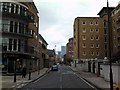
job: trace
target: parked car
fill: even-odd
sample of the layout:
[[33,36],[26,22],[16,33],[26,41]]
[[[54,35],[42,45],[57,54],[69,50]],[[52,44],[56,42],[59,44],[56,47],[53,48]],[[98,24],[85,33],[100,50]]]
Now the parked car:
[[58,71],[58,65],[57,64],[53,64],[51,68],[51,71]]

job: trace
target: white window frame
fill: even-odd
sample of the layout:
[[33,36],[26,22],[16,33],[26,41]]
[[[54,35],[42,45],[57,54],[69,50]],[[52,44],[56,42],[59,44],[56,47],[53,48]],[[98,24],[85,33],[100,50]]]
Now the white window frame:
[[83,27],[82,32],[86,32],[86,28],[84,28]]
[[84,21],[82,21],[82,25],[86,25],[86,22]]
[[94,44],[90,44],[90,48],[94,48]]
[[82,40],[86,40],[86,36],[84,35],[82,35]]
[[98,21],[97,22],[96,20],[95,25],[98,25]]
[[91,20],[90,25],[93,25],[93,21],[92,22]]
[[96,48],[99,48],[99,44],[96,44]]
[[96,56],[99,56],[99,52],[98,53],[97,51]]
[[91,34],[90,40],[94,40],[94,36],[92,35]]
[[93,33],[94,31],[93,27],[92,29],[91,27],[90,32]]
[[94,52],[91,52],[91,56],[94,56]]
[[[99,36],[96,36],[96,40],[98,40],[99,40]],[[98,38],[98,39],[97,39],[97,38]]]
[[82,45],[83,48],[86,48],[86,44],[84,42]]
[[83,52],[83,56],[86,56],[86,52],[84,50]]

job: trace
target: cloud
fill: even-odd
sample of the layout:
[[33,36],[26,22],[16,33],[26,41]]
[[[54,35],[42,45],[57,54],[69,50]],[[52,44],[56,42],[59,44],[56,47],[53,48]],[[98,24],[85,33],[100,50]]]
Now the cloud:
[[[40,29],[39,31],[44,38],[48,43],[48,48],[54,48],[55,45],[57,45],[57,50],[60,50],[61,45],[63,45],[65,46],[68,41],[68,39],[72,37],[73,35],[73,27],[74,19],[77,17],[96,17],[98,13],[102,8],[107,6],[107,0],[33,0],[35,3],[37,7],[39,12],[40,24]],[[117,6],[119,0],[109,0],[109,6]]]

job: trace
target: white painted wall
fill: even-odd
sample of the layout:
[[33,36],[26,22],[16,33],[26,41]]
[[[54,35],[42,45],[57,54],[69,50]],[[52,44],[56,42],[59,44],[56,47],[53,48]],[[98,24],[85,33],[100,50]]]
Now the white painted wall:
[[[100,71],[100,77],[103,77],[105,79],[103,80],[110,81],[110,73],[109,64],[103,64],[103,62],[100,66],[101,70]],[[113,82],[116,83],[117,82],[118,83],[119,82],[120,84],[120,65],[114,64],[112,65],[113,77]],[[76,68],[83,71],[88,71],[88,62],[86,62],[84,63],[75,65],[78,66]],[[96,68],[95,71],[96,69],[95,74],[97,74],[98,69],[98,65],[96,61],[95,68]],[[92,69],[92,63],[91,66],[91,74],[93,70]]]

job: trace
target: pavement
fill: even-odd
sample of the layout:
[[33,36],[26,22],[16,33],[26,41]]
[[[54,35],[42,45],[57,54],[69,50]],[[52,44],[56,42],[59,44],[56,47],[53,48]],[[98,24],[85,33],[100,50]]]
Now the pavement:
[[[99,90],[110,90],[110,82],[105,80],[104,78],[97,75],[91,72],[87,72],[74,67],[74,66],[69,67],[75,72],[79,75],[78,76],[82,78],[86,81],[91,84]],[[113,89],[116,90],[115,86]]]
[[41,72],[35,71],[37,72],[32,72],[31,75],[31,80],[29,80],[29,74],[27,74],[25,78],[21,78],[23,77],[20,75],[18,76],[17,74],[16,78],[16,82],[13,82],[14,78],[14,76],[0,76],[0,83],[1,87],[0,85],[0,90],[16,90],[16,88],[20,88],[27,84],[36,80],[40,78],[46,74],[48,69],[49,68],[44,68],[39,71]]

